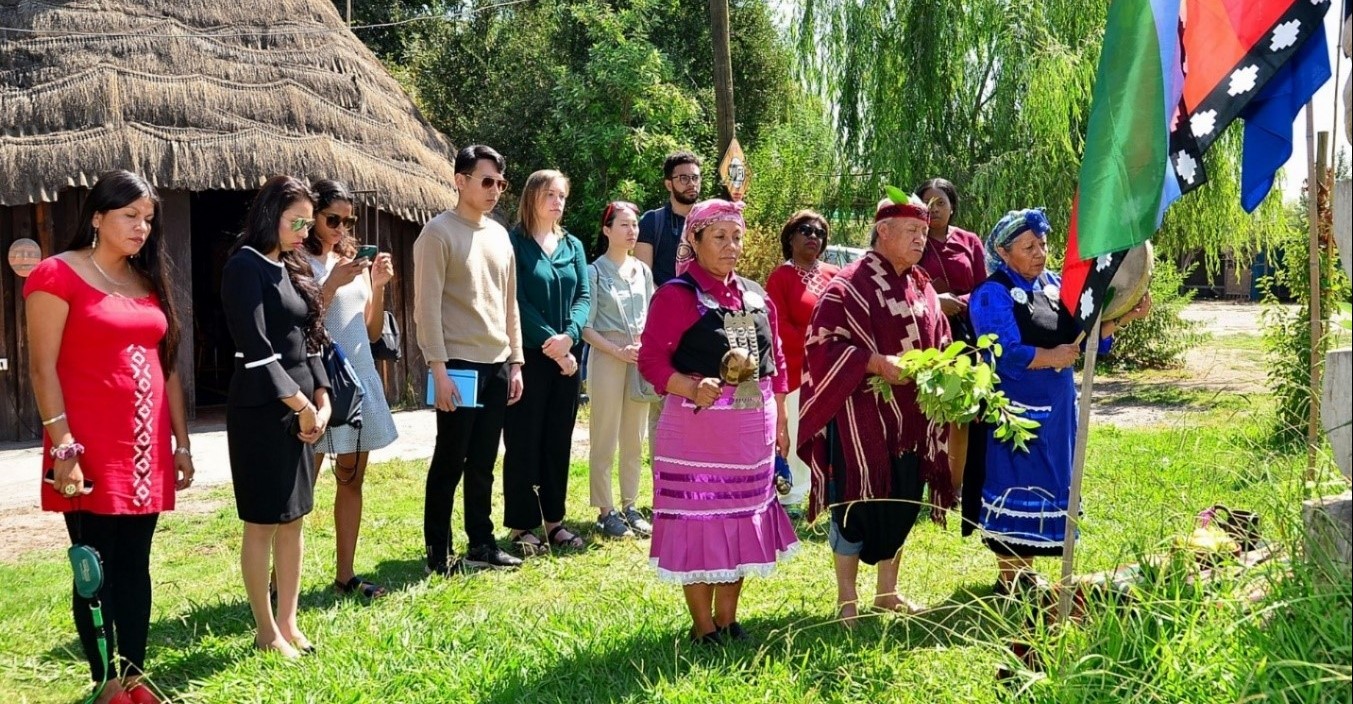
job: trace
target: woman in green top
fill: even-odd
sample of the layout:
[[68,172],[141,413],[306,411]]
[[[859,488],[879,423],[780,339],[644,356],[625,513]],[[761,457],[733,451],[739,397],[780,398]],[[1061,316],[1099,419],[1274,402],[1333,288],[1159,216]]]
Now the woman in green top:
[[[591,304],[585,250],[581,241],[564,231],[560,225],[569,189],[569,182],[559,171],[541,170],[530,175],[522,192],[516,225],[510,233],[516,261],[517,295],[524,353],[523,392],[518,402],[508,407],[504,427],[504,523],[511,531],[512,542],[524,556],[538,554],[549,544],[562,547],[583,547],[583,540],[563,527],[571,442],[578,409],[579,383],[578,371],[582,330],[587,323]],[[534,532],[544,523],[544,538]]]

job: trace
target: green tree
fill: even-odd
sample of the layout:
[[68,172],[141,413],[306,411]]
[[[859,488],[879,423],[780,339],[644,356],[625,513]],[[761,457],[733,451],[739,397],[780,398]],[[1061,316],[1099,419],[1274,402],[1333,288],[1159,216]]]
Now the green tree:
[[[1108,4],[1101,0],[806,0],[799,5],[795,26],[799,76],[832,108],[840,137],[840,150],[855,175],[842,179],[842,203],[860,207],[878,197],[884,182],[907,186],[933,176],[946,176],[957,183],[963,196],[962,224],[984,233],[1007,209],[1044,205],[1059,237],[1067,231]],[[1223,251],[1251,252],[1277,220],[1281,204],[1275,196],[1255,218],[1240,209],[1237,182],[1240,142],[1233,129],[1206,157],[1211,183],[1175,204],[1155,240],[1162,255],[1173,258],[1202,250],[1213,268]]]
[[[719,155],[714,154],[712,53],[707,0],[536,0],[520,4],[479,8],[459,0],[424,1],[398,0],[354,5],[354,24],[381,24],[430,15],[438,17],[389,27],[358,30],[359,35],[403,84],[432,123],[458,144],[480,142],[496,146],[509,160],[509,179],[519,186],[530,171],[559,167],[574,183],[564,225],[587,241],[593,237],[602,202],[617,197],[632,199],[646,209],[664,201],[660,165],[667,151],[690,148],[705,157],[707,174],[715,169]],[[808,102],[792,76],[793,53],[766,0],[740,0],[730,7],[739,134],[759,179],[776,183],[780,157],[754,156],[780,154],[798,137],[784,125],[823,134],[827,124],[822,109],[803,110]],[[503,208],[510,214],[515,205],[510,193]]]

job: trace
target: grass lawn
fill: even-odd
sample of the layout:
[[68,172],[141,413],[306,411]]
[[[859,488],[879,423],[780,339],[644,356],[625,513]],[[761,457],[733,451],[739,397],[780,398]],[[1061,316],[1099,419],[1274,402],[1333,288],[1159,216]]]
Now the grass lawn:
[[[917,526],[904,554],[901,590],[936,607],[925,617],[874,616],[852,634],[831,621],[834,588],[824,526],[798,526],[805,550],[768,579],[749,581],[740,613],[754,643],[709,650],[687,644],[688,621],[678,588],[658,583],[647,564],[647,542],[598,541],[591,529],[585,465],[573,466],[569,523],[593,540],[584,551],[533,559],[519,573],[481,573],[453,579],[424,578],[421,540],[423,463],[392,462],[371,470],[358,571],[392,588],[392,595],[371,605],[333,594],[332,478],[323,479],[308,526],[301,622],[320,652],[295,663],[256,653],[238,567],[240,533],[228,487],[212,491],[220,507],[204,515],[170,514],[161,521],[152,568],[156,588],[148,667],[155,684],[178,701],[223,702],[960,702],[970,704],[1005,700],[992,670],[1009,659],[1002,646],[1017,619],[988,595],[995,575],[992,557],[975,538],[960,540],[955,520],[947,530],[928,524]],[[1242,402],[1227,403],[1181,427],[1120,430],[1102,424],[1092,432],[1079,566],[1083,573],[1113,567],[1192,529],[1192,515],[1217,501],[1261,512],[1267,537],[1284,541],[1298,511],[1302,457],[1268,453]],[[1061,641],[1065,656],[1029,698],[1041,701],[1233,701],[1272,684],[1244,679],[1265,666],[1237,659],[1251,656],[1239,606],[1212,610],[1197,599],[1173,598],[1170,609],[1148,606],[1149,624],[1129,627],[1122,616],[1096,618]],[[0,566],[8,596],[0,604],[0,702],[72,702],[85,691],[87,673],[70,618],[68,568],[60,552],[30,554],[21,564]],[[1331,682],[1326,689],[1293,687],[1276,698],[1305,701],[1309,692],[1331,692],[1348,701],[1350,652],[1272,655],[1277,660],[1328,658],[1334,665],[1302,667]],[[1349,588],[1334,589],[1332,623],[1347,635]],[[872,594],[873,569],[863,569],[862,598]],[[1060,564],[1045,560],[1039,569],[1054,575]]]

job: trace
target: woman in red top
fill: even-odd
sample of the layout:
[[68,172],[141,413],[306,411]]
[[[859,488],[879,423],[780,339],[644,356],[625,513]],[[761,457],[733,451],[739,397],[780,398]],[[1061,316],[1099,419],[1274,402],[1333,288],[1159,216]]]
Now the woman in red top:
[[151,541],[159,514],[174,508],[175,492],[192,484],[193,472],[183,394],[175,368],[179,331],[160,219],[160,203],[154,189],[141,177],[123,170],[103,174],[84,203],[75,235],[62,252],[41,262],[26,280],[25,293],[32,380],[44,430],[42,509],[63,512],[71,542],[91,546],[101,555],[105,573],[101,602],[110,659],[122,661],[121,681],[105,671],[88,600],[73,596],[74,620],[96,684],[113,677],[96,701],[155,702],[155,695],[139,681],[143,669],[151,603],[149,565]]
[[[986,279],[985,246],[979,235],[951,225],[959,210],[959,197],[952,183],[942,178],[935,178],[922,183],[913,193],[929,206],[931,217],[925,252],[918,266],[930,275],[932,285],[937,293],[942,310],[948,319],[954,340],[975,344],[976,338],[968,313],[969,295]],[[955,490],[963,485],[976,492],[971,497],[964,495],[964,519],[961,530],[965,536],[975,529],[985,468],[985,440],[969,445],[969,435],[975,433],[982,438],[986,426],[978,421],[972,424],[951,426],[949,438],[949,457],[951,476]]]
[[[791,216],[781,230],[780,239],[785,262],[771,272],[766,284],[767,297],[774,303],[788,375],[788,393],[786,397],[786,412],[789,424],[790,447],[797,447],[800,387],[804,362],[806,334],[811,316],[819,298],[830,280],[839,273],[839,267],[819,261],[829,239],[829,225],[823,216],[813,210],[801,210]],[[796,454],[791,452],[788,458],[793,484],[792,490],[779,498],[784,505],[800,505],[807,496],[810,480],[810,469]]]

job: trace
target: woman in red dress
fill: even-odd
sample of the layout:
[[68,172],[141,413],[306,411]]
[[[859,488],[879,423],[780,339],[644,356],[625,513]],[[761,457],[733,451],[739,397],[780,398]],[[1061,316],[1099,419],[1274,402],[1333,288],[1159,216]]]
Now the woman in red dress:
[[[976,338],[968,310],[970,294],[986,279],[985,246],[979,235],[951,225],[959,212],[959,197],[953,184],[942,178],[933,178],[919,185],[913,194],[928,205],[931,217],[925,251],[918,266],[929,275],[942,309],[949,322],[954,340],[975,344]],[[955,491],[964,486],[962,536],[971,533],[977,524],[981,488],[985,474],[985,424],[975,420],[972,424],[951,424],[948,447],[951,477]],[[979,439],[971,444],[968,437],[974,433]]]
[[74,236],[60,253],[41,262],[26,280],[25,291],[31,374],[44,431],[42,509],[64,513],[71,542],[92,547],[100,554],[106,575],[101,600],[110,661],[121,661],[121,678],[101,657],[88,600],[73,596],[73,616],[96,685],[110,679],[96,701],[158,702],[141,682],[151,607],[150,550],[159,513],[174,509],[175,492],[192,484],[193,471],[182,389],[175,368],[179,332],[156,192],[143,178],[125,171],[104,173],[86,199]]
[[[804,363],[806,335],[812,313],[827,284],[839,273],[839,267],[819,261],[829,241],[829,225],[823,216],[813,210],[802,210],[793,214],[782,228],[780,239],[785,262],[771,272],[766,284],[766,294],[774,305],[786,363],[788,387],[786,402],[791,447],[797,447],[800,388]],[[792,451],[787,459],[791,472],[793,487],[779,499],[785,506],[798,506],[807,496],[810,480],[810,468]]]

